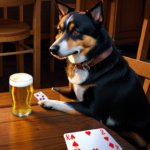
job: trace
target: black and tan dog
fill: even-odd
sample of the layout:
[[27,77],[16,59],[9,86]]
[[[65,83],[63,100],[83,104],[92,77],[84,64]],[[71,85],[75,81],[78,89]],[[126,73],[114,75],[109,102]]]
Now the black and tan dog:
[[72,83],[72,90],[69,92],[54,88],[53,89],[65,96],[71,98],[76,98],[77,102],[63,102],[55,100],[46,100],[39,103],[43,107],[57,110],[73,114],[82,114],[94,118],[110,128],[123,137],[139,149],[146,149],[150,139],[150,106],[142,88],[138,80],[134,71],[129,67],[127,62],[120,56],[120,51],[113,46],[113,41],[102,26],[104,20],[102,6],[102,2],[100,2],[92,9],[86,12],[74,12],[74,9],[59,1],[56,1],[56,5],[62,17],[57,27],[59,32],[56,38],[56,40],[50,48],[50,52],[56,57],[60,59],[67,59],[68,64],[66,69],[69,81]]

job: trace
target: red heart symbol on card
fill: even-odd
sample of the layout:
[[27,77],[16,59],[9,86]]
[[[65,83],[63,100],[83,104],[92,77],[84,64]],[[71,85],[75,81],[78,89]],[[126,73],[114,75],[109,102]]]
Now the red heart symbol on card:
[[119,146],[115,145],[117,149],[118,150],[119,150]]
[[42,100],[42,98],[39,99]]
[[71,134],[70,140],[71,139],[75,139],[75,136]]
[[76,147],[80,145],[74,141],[72,145],[72,146]]
[[44,96],[45,95],[41,96],[44,97]]
[[38,97],[40,95],[35,95]]
[[109,139],[109,137],[104,137],[104,139],[108,141]]
[[96,149],[93,148],[93,150],[98,150],[100,150],[96,148]]
[[85,133],[90,136],[91,132],[90,131],[86,131]]
[[114,144],[113,143],[109,143],[109,146],[112,148],[114,148]]

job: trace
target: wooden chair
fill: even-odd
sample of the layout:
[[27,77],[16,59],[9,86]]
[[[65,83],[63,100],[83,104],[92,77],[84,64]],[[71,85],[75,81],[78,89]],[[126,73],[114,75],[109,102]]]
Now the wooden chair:
[[[14,55],[18,55],[17,58],[17,71],[20,72],[24,72],[24,63],[23,54],[28,53],[33,53],[33,68],[34,84],[34,88],[40,88],[40,67],[41,47],[41,0],[1,0],[0,3],[0,7],[3,7],[4,9],[4,18],[0,18],[0,76],[4,75],[3,74],[2,56]],[[30,28],[27,24],[23,23],[23,5],[31,4],[33,3],[34,4],[33,23],[33,28],[31,31]],[[7,7],[12,7],[15,6],[19,6],[19,21],[15,20],[7,19]],[[10,42],[16,45],[16,52],[3,53],[3,42]],[[29,37],[31,35],[33,35],[34,39],[33,46],[34,47],[33,49],[25,45],[23,40]]]
[[128,57],[124,57],[127,61],[130,67],[134,70],[136,74],[145,78],[145,80],[143,86],[144,91],[149,101],[150,104],[150,63],[149,63],[135,59],[134,59]]
[[[50,46],[55,40],[55,27],[56,29],[55,20],[55,16],[56,18],[55,14],[55,10],[56,6],[55,5],[54,0],[51,0],[51,12],[50,13],[51,17],[50,24],[51,22],[50,27]],[[76,3],[74,4],[67,4],[71,7],[74,7],[76,10],[77,11],[81,10],[80,9],[80,0],[76,0]],[[53,72],[54,72],[54,67],[55,63],[54,65],[55,58],[54,57],[50,57],[50,71]]]
[[[143,89],[148,99],[148,100],[150,104],[150,63],[145,62],[140,60],[134,59],[128,57],[124,57],[127,61],[130,67],[134,70],[136,74],[145,78],[143,86]],[[150,142],[147,149],[148,150],[150,150]]]

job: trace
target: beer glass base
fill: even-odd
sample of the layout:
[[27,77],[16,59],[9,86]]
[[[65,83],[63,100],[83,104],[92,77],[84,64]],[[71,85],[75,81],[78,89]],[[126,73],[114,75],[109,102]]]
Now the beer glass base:
[[18,117],[24,117],[30,115],[32,111],[29,112],[25,114],[17,114],[13,112],[11,113],[14,115]]

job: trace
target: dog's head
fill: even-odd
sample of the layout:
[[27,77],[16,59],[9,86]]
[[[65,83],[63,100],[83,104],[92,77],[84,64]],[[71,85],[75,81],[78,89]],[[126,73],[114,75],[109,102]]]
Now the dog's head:
[[56,36],[56,41],[51,45],[50,50],[51,54],[60,59],[65,59],[67,56],[71,63],[81,63],[88,60],[90,52],[97,44],[97,40],[99,36],[99,31],[102,26],[104,18],[103,17],[102,3],[101,1],[94,7],[88,11],[86,12],[74,12],[74,8],[70,7],[63,3],[59,1],[55,1],[59,12],[61,16],[61,19],[57,27],[58,31],[58,33]]

